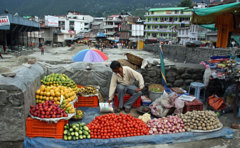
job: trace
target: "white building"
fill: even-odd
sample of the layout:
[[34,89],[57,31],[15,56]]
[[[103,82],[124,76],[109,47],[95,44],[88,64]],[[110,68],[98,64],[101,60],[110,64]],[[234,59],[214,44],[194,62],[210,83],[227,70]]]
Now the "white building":
[[197,25],[190,25],[190,27],[181,27],[177,29],[178,33],[177,36],[179,43],[179,44],[184,45],[185,45],[185,44],[187,41],[198,40],[198,34],[199,26]]
[[59,25],[61,32],[63,32],[65,33],[74,31],[76,35],[77,33],[83,32],[90,31],[91,23],[92,21],[93,23],[93,17],[89,15],[82,15],[78,12],[73,11],[69,11],[67,15],[65,16],[59,16]]

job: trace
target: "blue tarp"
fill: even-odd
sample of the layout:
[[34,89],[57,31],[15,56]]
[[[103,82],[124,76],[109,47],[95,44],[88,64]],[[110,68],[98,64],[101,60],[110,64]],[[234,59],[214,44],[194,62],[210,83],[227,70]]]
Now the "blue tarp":
[[[47,148],[67,148],[65,147],[73,148],[86,147],[84,148],[95,147],[105,147],[103,148],[112,147],[121,147],[132,146],[148,144],[156,144],[173,143],[177,143],[193,141],[206,139],[222,137],[225,138],[233,138],[233,134],[234,134],[233,130],[232,130],[228,128],[224,128],[220,130],[220,131],[208,133],[193,133],[189,132],[183,133],[171,134],[157,135],[139,136],[123,138],[103,139],[87,139],[75,141],[66,141],[58,139],[50,138],[39,138],[41,137],[34,138],[30,138],[26,137],[24,141],[24,147],[27,148],[38,148],[42,147]],[[99,108],[80,107],[81,110],[83,110],[85,114],[83,119],[78,121],[87,123],[91,122],[95,117],[100,115],[100,113]],[[72,122],[74,121],[69,121]]]
[[234,134],[233,130],[226,128],[224,128],[219,131],[207,133],[192,133],[190,132],[173,134],[153,135],[143,136],[139,136],[123,138],[103,139],[87,139],[75,141],[66,141],[58,139],[50,138],[30,138],[26,137],[24,141],[24,147],[27,148],[38,148],[42,147],[47,148],[67,148],[65,147],[73,148],[77,148],[82,147],[86,148],[95,147],[102,147],[106,148],[111,147],[123,147],[140,145],[149,144],[154,144],[175,143],[188,142],[192,141],[201,140],[220,137],[227,138],[233,138],[233,134]]

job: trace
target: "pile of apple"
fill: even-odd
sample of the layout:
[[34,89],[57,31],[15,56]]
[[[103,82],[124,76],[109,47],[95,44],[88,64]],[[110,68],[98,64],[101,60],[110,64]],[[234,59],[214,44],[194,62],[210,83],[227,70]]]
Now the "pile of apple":
[[32,104],[30,107],[30,114],[36,117],[43,118],[55,118],[68,117],[68,115],[64,110],[59,107],[60,106],[56,104],[55,105],[53,100],[49,101],[45,101],[44,103],[40,103],[35,106],[35,108]]

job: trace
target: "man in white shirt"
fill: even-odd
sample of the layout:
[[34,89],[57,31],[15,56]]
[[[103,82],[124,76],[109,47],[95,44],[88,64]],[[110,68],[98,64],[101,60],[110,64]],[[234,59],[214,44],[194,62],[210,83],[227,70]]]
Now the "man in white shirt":
[[[124,106],[126,114],[127,113],[129,113],[132,105],[142,94],[141,90],[143,89],[144,85],[144,81],[142,75],[136,71],[127,66],[121,66],[121,64],[117,61],[113,61],[110,66],[113,72],[110,87],[109,94],[109,98],[108,102],[110,103],[114,97],[115,91],[117,91],[118,101],[119,99],[119,105],[117,109],[116,108],[116,112],[120,112],[123,108]],[[130,94],[131,96],[125,104],[123,104],[124,97],[126,93]],[[139,87],[136,87],[134,84],[133,86],[133,81],[134,79],[138,81],[139,83]]]

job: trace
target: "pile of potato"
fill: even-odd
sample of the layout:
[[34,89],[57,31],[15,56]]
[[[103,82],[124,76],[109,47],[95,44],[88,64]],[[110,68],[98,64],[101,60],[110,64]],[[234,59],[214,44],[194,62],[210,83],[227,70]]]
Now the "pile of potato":
[[206,131],[207,130],[211,130],[215,129],[220,128],[222,124],[220,122],[218,118],[217,114],[212,111],[191,111],[193,112],[188,112],[185,114],[179,114],[178,116],[181,118],[188,130],[186,131],[193,130],[202,130]]

